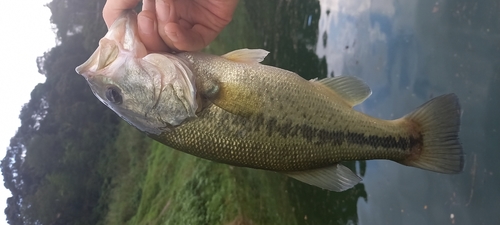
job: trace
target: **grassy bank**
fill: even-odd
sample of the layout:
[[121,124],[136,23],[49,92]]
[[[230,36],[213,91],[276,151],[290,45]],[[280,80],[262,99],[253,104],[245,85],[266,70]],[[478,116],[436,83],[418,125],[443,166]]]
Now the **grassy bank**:
[[103,224],[296,224],[292,208],[288,199],[288,194],[284,191],[287,184],[285,176],[271,172],[229,166],[201,159],[172,149],[157,142],[152,141],[136,130],[123,122],[120,129],[120,133],[116,141],[117,152],[116,161],[112,162],[115,175],[113,179],[110,195],[109,211]]

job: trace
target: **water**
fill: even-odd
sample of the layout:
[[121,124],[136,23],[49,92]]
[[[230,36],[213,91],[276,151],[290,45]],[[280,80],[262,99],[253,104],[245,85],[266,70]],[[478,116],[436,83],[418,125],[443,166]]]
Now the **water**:
[[334,193],[325,191],[290,180],[288,191],[293,204],[296,216],[302,224],[500,224],[500,216],[497,207],[500,203],[500,121],[500,16],[500,2],[495,0],[418,1],[376,0],[321,0],[317,1],[245,1],[253,22],[260,28],[263,42],[261,47],[272,52],[268,64],[295,71],[306,78],[322,77],[336,75],[353,75],[362,78],[373,89],[373,95],[356,109],[376,117],[387,119],[399,118],[433,97],[448,93],[455,93],[459,96],[463,110],[461,138],[466,156],[464,173],[457,175],[444,175],[402,166],[393,162],[380,160],[348,164],[363,177],[363,183],[346,192]]

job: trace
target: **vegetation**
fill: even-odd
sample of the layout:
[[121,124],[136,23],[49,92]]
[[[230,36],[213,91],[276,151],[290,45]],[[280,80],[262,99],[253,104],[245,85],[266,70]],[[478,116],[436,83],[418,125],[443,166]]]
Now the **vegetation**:
[[[367,197],[362,184],[344,193],[331,193],[287,178],[277,173],[235,167],[211,162],[179,152],[153,141],[123,121],[97,100],[83,78],[74,72],[74,68],[86,60],[95,49],[106,28],[101,18],[104,0],[53,0],[48,6],[52,12],[51,22],[57,26],[57,35],[60,44],[37,59],[38,71],[47,78],[46,82],[35,87],[31,94],[31,100],[23,108],[20,114],[22,124],[13,138],[1,163],[5,185],[14,195],[7,200],[8,205],[5,211],[9,224],[343,224],[356,221],[356,203],[359,197]],[[313,4],[298,0],[294,1],[240,1],[234,20],[227,28],[206,50],[211,53],[220,54],[243,47],[254,48],[264,48],[271,51],[273,55],[265,63],[306,74],[309,79],[327,74],[325,60],[319,60],[311,49],[316,41],[317,20],[319,16],[318,3]],[[313,24],[304,27],[304,18],[312,17]],[[365,170],[362,162],[360,172]],[[278,33],[276,27],[283,28]],[[311,34],[306,37],[302,33]]]

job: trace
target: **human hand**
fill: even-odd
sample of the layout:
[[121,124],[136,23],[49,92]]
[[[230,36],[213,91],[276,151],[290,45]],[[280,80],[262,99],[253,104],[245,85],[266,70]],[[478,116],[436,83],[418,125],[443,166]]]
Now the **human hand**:
[[[154,52],[193,51],[199,51],[208,45],[222,30],[231,20],[234,11],[239,0],[144,0],[142,10],[138,15],[139,37],[149,51]],[[105,5],[103,11],[103,17],[108,27],[108,29],[117,17],[125,10],[132,9],[138,4],[140,0],[108,0]]]

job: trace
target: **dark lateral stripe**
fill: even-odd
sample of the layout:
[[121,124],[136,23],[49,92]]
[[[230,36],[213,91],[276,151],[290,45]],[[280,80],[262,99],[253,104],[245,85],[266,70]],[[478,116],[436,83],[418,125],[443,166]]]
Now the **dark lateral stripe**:
[[391,148],[405,150],[409,150],[422,143],[421,138],[409,137],[394,137],[396,136],[381,137],[373,135],[366,136],[362,133],[358,133],[346,131],[335,131],[315,128],[305,124],[299,125],[294,125],[290,122],[279,124],[275,118],[271,118],[265,121],[262,116],[258,116],[256,125],[259,127],[263,126],[265,127],[267,136],[271,136],[272,134],[277,133],[284,138],[300,136],[313,144],[320,145],[329,144],[335,146],[339,146],[345,143],[349,144],[364,145],[376,148]]

